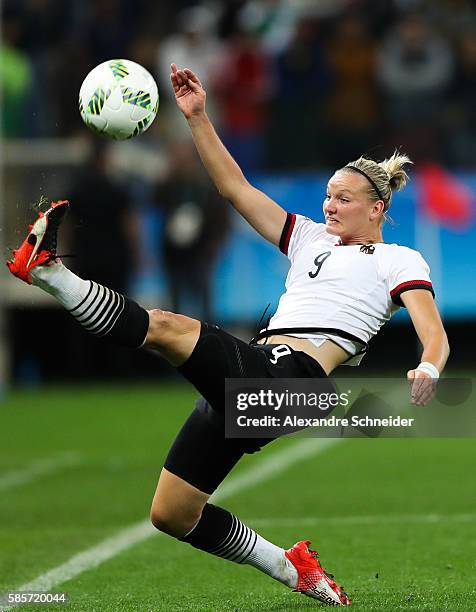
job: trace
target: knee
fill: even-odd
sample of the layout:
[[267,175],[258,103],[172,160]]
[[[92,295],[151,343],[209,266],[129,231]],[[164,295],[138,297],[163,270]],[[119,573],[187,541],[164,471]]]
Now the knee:
[[154,498],[151,508],[150,515],[150,519],[155,528],[169,535],[179,538],[184,536],[193,529],[193,528],[199,521],[201,517],[203,507],[193,506],[178,506],[172,503],[168,503],[164,500]]
[[171,313],[158,309],[148,310],[149,318],[149,326],[146,341],[147,344],[155,344],[160,343],[160,341],[170,329],[171,321]]
[[157,309],[149,310],[149,327],[144,346],[157,351],[172,365],[177,367],[183,364],[190,356],[195,346],[200,335],[201,325],[199,321],[182,315]]

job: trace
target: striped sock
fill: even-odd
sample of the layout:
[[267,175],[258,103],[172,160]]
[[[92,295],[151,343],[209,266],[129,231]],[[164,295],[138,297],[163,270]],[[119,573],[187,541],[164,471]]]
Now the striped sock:
[[148,312],[128,298],[110,289],[92,281],[82,279],[73,273],[61,263],[58,262],[47,266],[38,266],[30,272],[33,284],[48,292],[59,301],[86,331],[99,337],[105,337],[123,346],[134,348],[138,348],[144,343],[147,333],[149,322]]
[[110,289],[92,281],[87,281],[89,285],[87,293],[78,305],[68,311],[86,330],[93,334],[100,336],[107,335],[112,329],[117,322],[125,307],[125,297]]
[[286,557],[283,549],[266,540],[239,520],[235,515],[211,504],[206,504],[199,522],[182,540],[197,548],[212,554],[240,564],[249,564],[290,587],[295,588],[297,584],[298,576],[296,568]]

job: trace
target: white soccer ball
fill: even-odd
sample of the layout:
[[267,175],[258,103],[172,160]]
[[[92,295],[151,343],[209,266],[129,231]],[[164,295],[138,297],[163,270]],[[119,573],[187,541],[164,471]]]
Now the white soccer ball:
[[79,109],[83,120],[92,130],[108,136],[118,140],[122,140],[134,137],[144,132],[150,126],[156,115],[159,103],[159,98],[157,86],[153,77],[144,67],[132,61],[123,59],[114,59],[102,63],[94,68],[86,77],[81,87],[79,95]]

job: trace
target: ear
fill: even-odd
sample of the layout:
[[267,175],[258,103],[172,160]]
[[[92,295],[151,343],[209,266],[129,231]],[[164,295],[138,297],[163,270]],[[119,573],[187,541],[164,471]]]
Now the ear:
[[375,202],[374,202],[372,207],[370,210],[369,220],[374,220],[383,215],[385,206],[383,200],[379,200]]

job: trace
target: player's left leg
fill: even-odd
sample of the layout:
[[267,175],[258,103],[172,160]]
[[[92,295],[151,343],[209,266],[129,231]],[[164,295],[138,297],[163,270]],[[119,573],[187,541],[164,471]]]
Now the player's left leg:
[[151,521],[156,528],[200,550],[239,564],[247,564],[256,568],[291,588],[296,588],[298,584],[298,571],[291,561],[287,558],[285,550],[267,540],[245,524],[235,515],[223,508],[207,502],[209,495],[164,468],[161,474],[151,509]]
[[222,417],[202,398],[179,432],[167,456],[152,503],[151,520],[155,527],[202,551],[242,565],[250,565],[291,588],[330,605],[350,605],[350,599],[320,565],[315,553],[309,549],[309,541],[302,541],[287,550],[261,536],[238,517],[226,509],[209,503],[209,498],[244,454],[256,452],[270,440],[242,440],[225,437]]
[[167,456],[151,506],[151,520],[156,528],[185,542],[200,550],[240,564],[250,564],[292,588],[298,584],[298,572],[285,555],[285,550],[264,539],[229,511],[208,502],[210,496],[245,453],[243,441],[225,438],[222,419],[212,411],[210,406],[204,399],[200,399],[176,438]]

